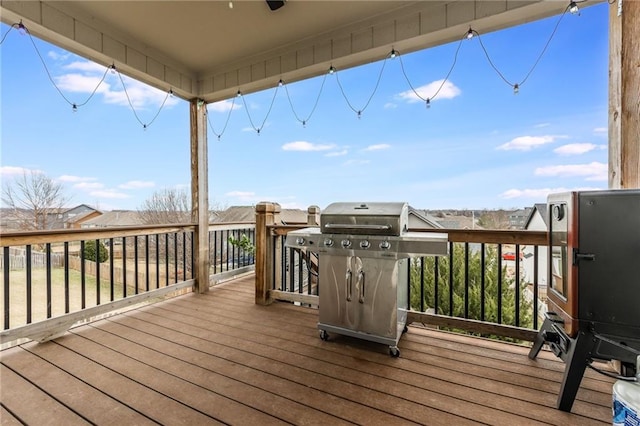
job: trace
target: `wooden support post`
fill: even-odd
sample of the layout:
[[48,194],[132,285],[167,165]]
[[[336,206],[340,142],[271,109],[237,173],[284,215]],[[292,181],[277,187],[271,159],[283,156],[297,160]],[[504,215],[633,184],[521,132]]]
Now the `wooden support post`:
[[194,236],[194,263],[195,267],[194,276],[196,280],[194,291],[201,293],[208,291],[209,287],[209,236],[208,227],[209,223],[208,200],[208,162],[206,104],[201,99],[192,99],[190,106],[191,150],[191,176],[192,222],[196,222],[196,230]]
[[320,216],[320,208],[317,206],[313,205],[308,207],[308,211],[307,224],[309,226],[319,226],[320,222],[319,218]]
[[271,231],[267,226],[276,224],[279,219],[280,205],[276,203],[265,202],[261,202],[256,205],[256,222],[255,226],[256,234],[255,280],[255,304],[268,305],[273,301],[269,294],[272,287],[274,253],[272,249],[271,238]]
[[640,1],[632,0],[623,0],[622,2],[616,1],[610,6],[609,19],[609,124],[608,128],[609,142],[609,188],[615,189],[622,188],[640,188],[640,26]]

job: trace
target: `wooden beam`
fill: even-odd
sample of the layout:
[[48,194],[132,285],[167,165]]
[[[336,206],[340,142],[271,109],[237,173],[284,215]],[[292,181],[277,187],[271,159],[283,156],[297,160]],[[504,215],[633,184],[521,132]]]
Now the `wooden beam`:
[[319,305],[319,296],[306,294],[302,293],[295,293],[277,290],[269,290],[269,297],[276,300],[306,304],[317,306]]
[[609,187],[613,189],[624,188],[640,188],[640,30],[640,1],[619,0],[610,5],[609,22],[609,122],[608,130],[609,138]]
[[263,305],[271,304],[273,300],[270,296],[269,291],[272,287],[273,275],[273,263],[274,255],[271,242],[272,240],[270,226],[275,224],[280,212],[280,205],[276,203],[264,202],[260,202],[255,206],[256,216],[256,234],[255,238],[256,242],[255,271],[255,303]]
[[192,209],[192,222],[197,223],[194,235],[194,263],[195,267],[194,276],[196,280],[196,292],[203,293],[209,290],[209,241],[208,224],[209,220],[208,205],[208,163],[206,107],[204,102],[199,99],[193,99],[190,104],[191,162],[191,187]]

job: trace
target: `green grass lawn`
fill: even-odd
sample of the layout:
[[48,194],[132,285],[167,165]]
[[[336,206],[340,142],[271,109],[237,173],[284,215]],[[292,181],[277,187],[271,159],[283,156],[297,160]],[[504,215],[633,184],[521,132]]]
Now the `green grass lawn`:
[[[10,279],[9,305],[10,309],[10,327],[13,328],[27,323],[27,297],[26,274],[24,270],[12,270],[9,275]],[[32,269],[32,316],[31,321],[36,322],[47,318],[46,270],[42,268]],[[63,268],[52,268],[51,273],[51,310],[52,317],[58,316],[65,313],[65,280]],[[97,295],[100,294],[100,303],[104,304],[111,300],[111,291],[109,282],[101,279],[98,290],[95,277],[86,275],[85,280],[85,307],[97,306]],[[79,311],[82,307],[81,275],[79,271],[69,270],[69,312]],[[114,300],[121,299],[123,294],[123,285],[114,285]],[[0,301],[4,314],[4,285],[0,285]],[[4,273],[0,270],[0,282],[4,283]],[[131,295],[134,291],[132,287],[127,287],[127,294]]]

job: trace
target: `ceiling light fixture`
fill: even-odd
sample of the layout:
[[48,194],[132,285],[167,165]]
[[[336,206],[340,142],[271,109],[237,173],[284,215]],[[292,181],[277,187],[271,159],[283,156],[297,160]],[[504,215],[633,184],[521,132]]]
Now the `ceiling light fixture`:
[[233,9],[234,6],[233,1],[229,1],[228,4],[229,9]]

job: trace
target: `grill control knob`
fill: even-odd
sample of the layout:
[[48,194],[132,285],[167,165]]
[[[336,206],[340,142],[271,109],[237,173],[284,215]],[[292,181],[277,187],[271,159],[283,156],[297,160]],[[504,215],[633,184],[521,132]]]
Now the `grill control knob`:
[[296,240],[296,244],[301,245],[303,245],[305,243],[305,239],[302,237],[297,237]]
[[351,241],[347,239],[345,239],[341,241],[341,244],[343,248],[347,248],[351,247]]
[[391,245],[391,243],[390,242],[385,240],[386,241],[382,241],[379,246],[381,249],[386,250],[390,249]]
[[369,248],[371,244],[370,243],[368,240],[362,240],[360,243],[360,248],[364,249],[368,249]]
[[327,247],[332,247],[334,245],[334,241],[330,238],[326,238],[325,240],[324,238],[324,245]]

